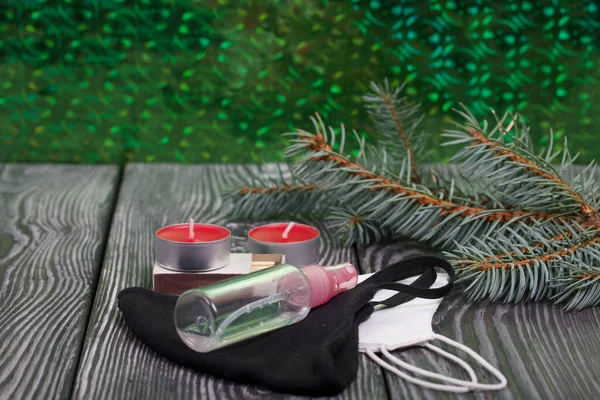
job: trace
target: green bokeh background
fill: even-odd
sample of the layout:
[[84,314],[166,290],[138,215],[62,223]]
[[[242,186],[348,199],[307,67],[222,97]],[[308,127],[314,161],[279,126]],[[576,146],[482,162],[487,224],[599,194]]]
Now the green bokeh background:
[[521,111],[530,123],[536,146],[546,145],[551,126],[557,139],[568,135],[571,150],[581,153],[580,162],[600,156],[600,134],[596,125],[600,111],[599,2],[587,0],[557,1],[349,1],[292,0],[288,1],[108,0],[3,0],[0,5],[0,161],[124,162],[129,161],[222,162],[279,161],[284,144],[279,134],[295,128],[312,128],[308,116],[318,111],[330,125],[345,124],[372,139],[372,130],[360,99],[372,80],[408,81],[407,94],[412,100],[422,102],[427,117],[425,129],[432,133],[431,159],[441,160],[448,154],[439,148],[441,130],[450,127],[451,109],[462,102],[478,116],[489,117],[488,109]]

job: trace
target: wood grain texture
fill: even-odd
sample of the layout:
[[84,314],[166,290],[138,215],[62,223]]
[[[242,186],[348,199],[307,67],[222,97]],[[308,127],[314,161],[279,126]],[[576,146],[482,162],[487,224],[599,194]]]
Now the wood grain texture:
[[[460,395],[449,394],[424,389],[406,382],[391,373],[385,372],[390,398],[395,399],[413,398],[436,399],[452,398],[551,399],[600,398],[600,345],[600,308],[589,309],[579,312],[564,313],[559,306],[546,303],[496,304],[468,302],[462,294],[463,287],[457,285],[453,292],[443,300],[433,319],[434,331],[468,346],[501,371],[508,378],[508,388],[498,392],[483,392]],[[359,262],[362,269],[368,271],[378,270],[392,262],[424,253],[431,253],[435,251],[417,242],[407,240],[389,244],[381,244],[358,250]],[[393,353],[409,363],[450,376],[468,379],[466,373],[422,348],[413,348]],[[440,343],[434,344],[455,354],[475,365],[465,354]],[[478,374],[488,381],[493,379],[478,367]],[[441,170],[443,175],[456,172],[456,168]],[[596,179],[600,182],[600,169],[596,169]]]
[[[227,224],[226,215],[230,206],[218,195],[234,174],[247,174],[245,166],[219,165],[186,166],[163,164],[129,164],[126,168],[107,248],[105,260],[73,394],[74,399],[256,399],[289,399],[297,397],[277,394],[261,388],[235,384],[181,367],[157,355],[134,338],[127,328],[117,307],[117,294],[121,289],[132,286],[151,287],[151,276],[153,257],[153,236],[156,229],[164,225],[184,221],[191,217],[199,221],[221,224]],[[362,361],[357,379],[339,398],[372,399],[386,398],[387,394],[380,368]],[[325,231],[323,243],[323,262],[356,261],[353,249],[333,249],[330,239]],[[242,252],[244,237],[250,225],[230,223],[234,238],[234,249]]]
[[120,171],[116,166],[90,166],[6,164],[0,166],[0,399],[49,399],[69,397],[78,362],[106,238]]

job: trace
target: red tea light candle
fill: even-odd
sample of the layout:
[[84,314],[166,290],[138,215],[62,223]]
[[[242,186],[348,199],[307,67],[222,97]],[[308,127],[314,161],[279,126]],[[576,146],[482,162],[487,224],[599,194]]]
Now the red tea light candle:
[[157,230],[155,236],[155,259],[157,264],[164,268],[181,271],[207,271],[224,267],[230,263],[231,232],[226,228],[217,225],[205,224],[196,224],[191,218],[189,224],[178,224],[166,226]]
[[315,228],[308,225],[291,222],[289,223],[277,223],[269,224],[257,227],[249,231],[248,236],[248,249],[251,253],[258,254],[284,254],[286,258],[286,262],[295,266],[300,267],[312,265],[318,262],[320,257],[320,232]]

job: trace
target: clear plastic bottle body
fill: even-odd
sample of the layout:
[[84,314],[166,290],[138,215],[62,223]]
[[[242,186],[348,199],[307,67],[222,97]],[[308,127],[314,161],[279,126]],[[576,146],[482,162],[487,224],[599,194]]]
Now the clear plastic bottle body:
[[175,325],[181,339],[192,349],[199,352],[208,352],[294,323],[304,319],[310,310],[312,298],[308,279],[298,268],[291,265],[281,265],[251,274],[234,278],[204,287],[188,291],[180,296],[175,309]]

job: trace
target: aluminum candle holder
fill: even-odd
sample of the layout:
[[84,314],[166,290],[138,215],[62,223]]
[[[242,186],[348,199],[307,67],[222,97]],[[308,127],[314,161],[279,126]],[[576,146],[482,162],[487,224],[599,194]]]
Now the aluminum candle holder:
[[320,258],[320,231],[312,226],[291,222],[289,223],[277,223],[269,224],[257,227],[249,231],[247,248],[251,253],[260,254],[284,254],[286,258],[286,263],[299,267],[307,266],[316,264]]
[[191,219],[189,224],[178,224],[166,226],[157,230],[155,236],[155,261],[157,265],[170,270],[191,272],[198,271],[208,271],[226,267],[230,262],[231,232],[226,228],[217,225],[205,224],[195,224]]

